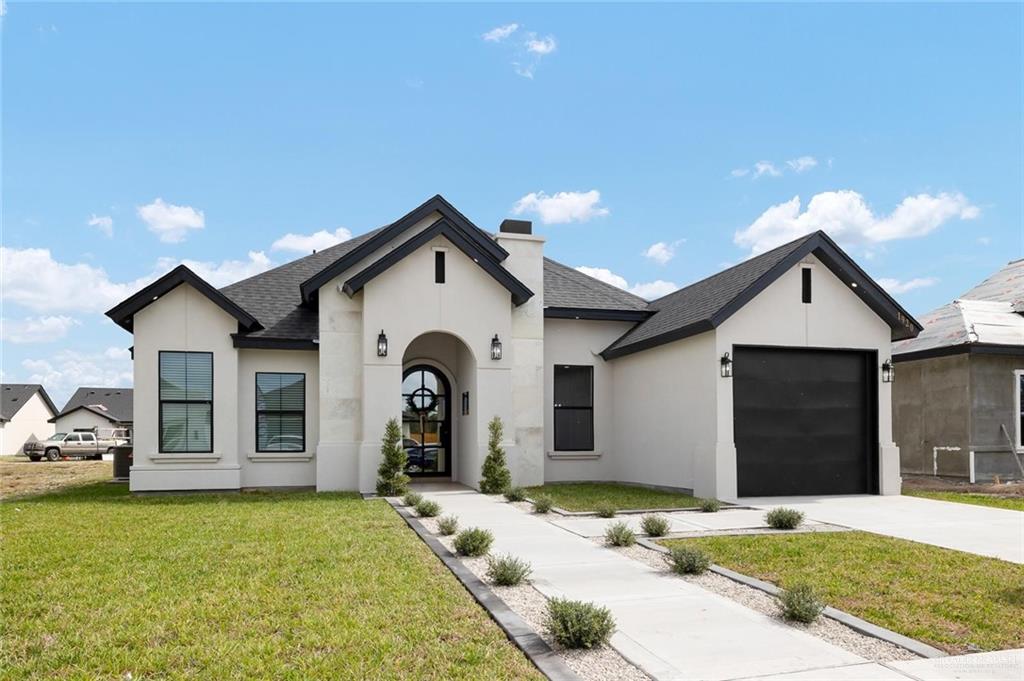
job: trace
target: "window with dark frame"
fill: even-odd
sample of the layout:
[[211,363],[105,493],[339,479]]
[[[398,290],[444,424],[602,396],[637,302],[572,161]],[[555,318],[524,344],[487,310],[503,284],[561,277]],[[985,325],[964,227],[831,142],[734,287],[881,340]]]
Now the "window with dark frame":
[[435,283],[445,283],[445,251],[435,251]]
[[212,352],[201,352],[160,351],[159,356],[159,451],[173,453],[212,453],[213,410],[212,405],[213,395]]
[[593,400],[593,366],[554,365],[554,451],[594,451]]
[[806,268],[802,268],[802,302],[809,305],[812,301],[812,272],[811,268],[804,267]]
[[256,452],[305,452],[305,373],[284,373],[256,372]]

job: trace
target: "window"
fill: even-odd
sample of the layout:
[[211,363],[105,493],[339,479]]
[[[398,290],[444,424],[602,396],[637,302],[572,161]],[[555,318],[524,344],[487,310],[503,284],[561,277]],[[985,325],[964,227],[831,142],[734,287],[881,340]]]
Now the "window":
[[70,434],[65,440],[65,442],[80,442],[81,440],[79,435],[77,434]]
[[1015,444],[1017,449],[1024,449],[1024,370],[1016,370],[1014,373],[1014,397],[1016,436],[1016,440]]
[[594,447],[593,420],[593,366],[578,366],[556,365],[554,369],[554,450],[559,451],[592,451]]
[[305,375],[301,373],[269,373],[257,372],[256,377],[256,448],[258,452],[305,452]]
[[812,302],[812,270],[808,266],[801,269],[802,279],[802,302],[808,304]]
[[445,251],[435,251],[435,283],[445,283]]
[[183,352],[161,351],[159,355],[159,448],[161,452],[186,453],[212,453],[212,436],[213,424],[212,405],[213,395],[212,352]]

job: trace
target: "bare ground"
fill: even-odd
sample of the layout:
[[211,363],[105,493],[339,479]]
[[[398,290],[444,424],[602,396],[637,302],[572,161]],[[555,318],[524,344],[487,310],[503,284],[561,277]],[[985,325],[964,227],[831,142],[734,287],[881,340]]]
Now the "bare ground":
[[62,488],[112,479],[112,462],[75,460],[52,462],[31,462],[26,459],[14,460],[5,456],[0,462],[0,499],[6,499],[56,490]]
[[1007,497],[1024,497],[1024,481],[1017,481],[996,483],[990,482],[972,484],[964,478],[954,478],[904,474],[903,479],[903,492],[916,491],[936,491],[967,492],[977,494],[986,494]]

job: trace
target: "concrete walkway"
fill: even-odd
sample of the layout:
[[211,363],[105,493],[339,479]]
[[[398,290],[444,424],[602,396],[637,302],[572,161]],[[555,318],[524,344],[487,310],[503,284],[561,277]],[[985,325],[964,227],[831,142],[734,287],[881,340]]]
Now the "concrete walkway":
[[906,496],[855,495],[845,496],[740,498],[739,503],[764,509],[780,506],[787,506],[804,512],[809,520],[829,523],[1001,559],[1024,564],[1024,512]]

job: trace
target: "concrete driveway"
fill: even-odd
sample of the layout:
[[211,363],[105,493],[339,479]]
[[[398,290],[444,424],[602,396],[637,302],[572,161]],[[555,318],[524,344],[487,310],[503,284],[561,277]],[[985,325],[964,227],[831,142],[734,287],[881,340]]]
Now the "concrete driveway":
[[1024,563],[1024,512],[906,496],[855,495],[851,496],[827,496],[740,498],[739,503],[764,509],[780,506],[790,507],[804,512],[808,519],[997,558],[1016,563]]

